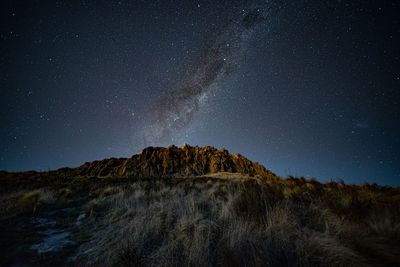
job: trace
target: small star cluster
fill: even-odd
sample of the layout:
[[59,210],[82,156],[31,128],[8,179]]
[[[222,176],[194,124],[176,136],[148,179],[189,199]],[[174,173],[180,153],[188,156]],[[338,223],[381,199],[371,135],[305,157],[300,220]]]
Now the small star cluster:
[[8,1],[1,3],[0,60],[0,169],[9,171],[54,169],[65,166],[75,166],[87,161],[109,157],[128,157],[149,145],[167,146],[173,144],[213,145],[219,148],[226,147],[231,153],[240,153],[282,176],[290,175],[314,177],[322,181],[341,179],[351,183],[367,182],[400,186],[400,92],[400,33],[399,4],[395,1],[291,1],[271,0],[211,1],[205,0],[191,1],[60,1]]

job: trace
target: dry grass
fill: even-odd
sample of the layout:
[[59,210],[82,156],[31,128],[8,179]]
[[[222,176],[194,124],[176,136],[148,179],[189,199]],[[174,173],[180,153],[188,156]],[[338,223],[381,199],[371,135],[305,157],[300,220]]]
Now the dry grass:
[[[51,191],[43,189],[35,189],[35,190],[24,192],[20,192],[16,197],[12,206],[15,210],[13,211],[17,214],[25,213],[34,215],[40,208],[47,204],[54,203],[55,199],[54,193]],[[14,198],[13,196],[10,197]]]
[[[105,265],[156,265],[165,266],[178,265],[201,266],[311,266],[315,265],[336,266],[356,266],[372,264],[380,261],[381,254],[375,255],[366,254],[366,248],[358,245],[367,241],[368,247],[373,247],[384,239],[391,257],[383,259],[389,263],[399,260],[390,244],[398,239],[399,219],[393,216],[398,208],[398,204],[392,202],[392,197],[396,197],[399,192],[394,189],[372,188],[368,186],[359,187],[336,184],[322,185],[317,182],[300,179],[291,179],[269,182],[237,177],[232,180],[227,180],[224,174],[222,179],[187,180],[175,185],[168,185],[168,182],[158,181],[154,184],[147,181],[138,182],[105,190],[113,193],[102,197],[97,204],[99,212],[91,212],[91,218],[88,223],[101,230],[88,243],[81,246],[78,260],[87,264],[108,263]],[[385,214],[375,213],[385,206]]]
[[[79,265],[152,266],[349,266],[399,265],[400,261],[400,192],[399,188],[385,188],[372,185],[357,186],[340,183],[321,184],[316,181],[296,178],[265,180],[235,176],[233,180],[223,174],[217,177],[209,177],[178,179],[160,179],[112,181],[102,183],[90,183],[87,187],[87,199],[82,208],[86,215],[79,231],[89,231],[89,238],[78,244],[75,263]],[[29,214],[37,212],[37,208],[57,199],[74,196],[73,189],[64,185],[53,194],[47,189],[38,189],[18,194],[12,193],[1,196],[2,217],[9,212],[5,208],[12,203]]]

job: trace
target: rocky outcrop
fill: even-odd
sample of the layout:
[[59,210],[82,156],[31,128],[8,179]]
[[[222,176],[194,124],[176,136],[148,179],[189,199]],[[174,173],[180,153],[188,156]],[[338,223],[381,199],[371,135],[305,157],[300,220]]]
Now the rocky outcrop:
[[77,168],[71,169],[74,175],[85,176],[108,177],[163,177],[171,176],[175,177],[198,176],[211,173],[224,172],[240,173],[244,175],[265,177],[273,174],[261,165],[251,161],[239,154],[232,155],[224,148],[220,150],[210,146],[200,147],[197,146],[193,147],[186,144],[181,147],[171,146],[167,148],[159,147],[149,147],[141,151],[140,154],[132,156],[131,158],[116,158],[106,159],[99,161],[88,162]]
[[275,175],[258,163],[251,161],[239,154],[232,155],[224,148],[220,150],[210,146],[200,147],[197,146],[193,147],[186,144],[181,147],[171,146],[167,148],[161,147],[149,147],[144,149],[140,153],[129,158],[113,158],[89,162],[75,168],[62,168],[55,171],[51,171],[43,173],[32,172],[12,173],[5,173],[2,177],[22,177],[37,181],[37,177],[108,177],[116,178],[131,177],[178,177],[199,176],[224,172],[225,173],[239,173],[247,176],[270,177]]

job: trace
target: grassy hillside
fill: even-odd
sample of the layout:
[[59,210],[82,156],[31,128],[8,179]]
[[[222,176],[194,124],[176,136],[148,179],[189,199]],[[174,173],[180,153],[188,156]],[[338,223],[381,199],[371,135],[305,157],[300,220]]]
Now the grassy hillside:
[[163,266],[322,266],[395,266],[400,264],[400,189],[380,187],[373,185],[356,186],[339,183],[323,184],[302,178],[272,179],[263,180],[246,177],[223,175],[218,177],[125,179],[73,178],[44,178],[37,182],[1,181],[0,206],[0,240],[1,252],[0,265],[20,264],[47,265],[75,265],[140,266],[152,265]]

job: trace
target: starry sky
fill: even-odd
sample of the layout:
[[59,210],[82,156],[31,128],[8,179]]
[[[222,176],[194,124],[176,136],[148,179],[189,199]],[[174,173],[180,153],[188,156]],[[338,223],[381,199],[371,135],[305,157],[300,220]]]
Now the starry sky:
[[400,39],[400,3],[396,1],[305,1],[260,0],[224,1],[171,1],[167,0],[99,1],[18,1],[2,1],[0,10],[0,169],[10,171],[35,170],[41,171],[68,166],[73,167],[89,161],[111,157],[129,157],[147,146],[192,145],[225,147],[232,153],[239,153],[282,176],[292,175],[318,179],[322,182],[341,179],[348,183],[361,184],[365,182],[396,186],[400,186]]

